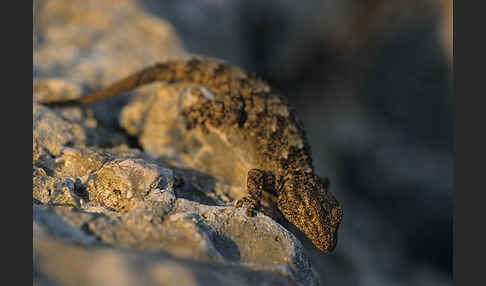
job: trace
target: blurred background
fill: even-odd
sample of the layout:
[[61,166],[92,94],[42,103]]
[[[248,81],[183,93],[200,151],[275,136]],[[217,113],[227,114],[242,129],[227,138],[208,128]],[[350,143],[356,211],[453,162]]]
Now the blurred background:
[[[313,153],[314,163],[318,174],[330,178],[332,191],[342,205],[345,215],[339,234],[338,248],[331,255],[323,255],[300,235],[323,285],[452,285],[453,209],[452,195],[454,150],[454,102],[452,90],[453,34],[453,0],[367,0],[250,1],[246,0],[137,0],[137,5],[146,12],[171,24],[187,52],[225,59],[261,76],[286,97],[304,123]],[[33,61],[42,67],[42,55]],[[45,69],[34,67],[34,76]],[[43,39],[37,39],[34,32],[34,43],[41,43]],[[91,1],[90,9],[97,9],[95,2]],[[141,62],[141,58],[131,59]]]

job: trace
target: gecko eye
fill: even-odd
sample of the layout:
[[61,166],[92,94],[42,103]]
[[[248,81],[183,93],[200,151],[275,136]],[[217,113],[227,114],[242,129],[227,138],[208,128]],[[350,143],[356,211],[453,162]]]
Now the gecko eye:
[[312,215],[313,215],[311,210],[310,209],[306,209],[305,211],[307,215],[307,216],[312,217]]

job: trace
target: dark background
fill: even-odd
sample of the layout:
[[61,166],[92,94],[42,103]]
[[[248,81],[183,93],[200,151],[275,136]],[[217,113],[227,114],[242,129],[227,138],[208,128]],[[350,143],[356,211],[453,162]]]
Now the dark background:
[[165,0],[140,0],[141,5],[149,12],[170,21],[188,52],[223,58],[261,76],[288,98],[290,103],[304,122],[312,148],[315,166],[319,174],[330,178],[332,191],[344,207],[345,216],[336,253],[323,255],[305,244],[324,285],[452,285],[452,220],[453,214],[452,193],[454,153],[452,71],[452,1],[347,0],[293,1]]

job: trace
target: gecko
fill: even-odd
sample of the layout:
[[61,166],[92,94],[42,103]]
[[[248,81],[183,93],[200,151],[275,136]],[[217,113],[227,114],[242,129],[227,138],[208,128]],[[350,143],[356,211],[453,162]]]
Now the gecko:
[[343,209],[329,189],[329,180],[321,178],[315,174],[309,144],[302,124],[284,98],[264,81],[253,74],[248,74],[238,67],[222,60],[199,56],[195,56],[187,59],[172,59],[142,69],[96,92],[73,99],[56,99],[51,101],[45,100],[39,103],[46,105],[57,106],[90,104],[136,88],[145,85],[156,82],[186,82],[202,86],[211,92],[201,94],[201,100],[184,107],[182,114],[186,121],[187,130],[200,128],[206,132],[216,131],[242,135],[249,153],[254,155],[254,168],[248,169],[246,184],[247,196],[235,202],[236,207],[246,207],[248,216],[254,216],[257,210],[274,217],[270,212],[261,210],[262,202],[269,198],[273,200],[280,215],[306,235],[317,248],[326,253],[332,252],[336,248],[338,228],[343,218]]

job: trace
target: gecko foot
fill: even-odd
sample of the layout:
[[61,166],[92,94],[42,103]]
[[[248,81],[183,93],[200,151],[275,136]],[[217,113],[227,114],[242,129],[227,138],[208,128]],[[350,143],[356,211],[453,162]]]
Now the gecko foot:
[[255,215],[257,210],[260,210],[261,202],[263,198],[263,191],[271,193],[274,189],[275,183],[275,179],[274,175],[270,172],[265,171],[258,169],[251,169],[248,171],[247,182],[247,189],[248,195],[241,199],[236,201],[235,206],[238,207],[246,207],[246,211],[247,215],[251,217]]
[[235,206],[239,208],[244,207],[242,208],[246,208],[246,215],[252,217],[256,215],[256,212],[259,207],[259,202],[253,200],[248,197],[243,197],[245,198],[240,199],[235,202]]

